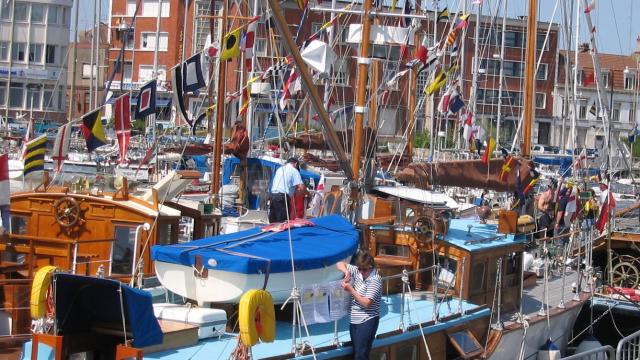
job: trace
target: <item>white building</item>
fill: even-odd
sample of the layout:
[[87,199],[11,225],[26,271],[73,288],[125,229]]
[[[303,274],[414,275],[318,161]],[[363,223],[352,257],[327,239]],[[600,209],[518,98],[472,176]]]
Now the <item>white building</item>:
[[0,3],[0,116],[8,119],[10,123],[22,114],[28,115],[32,112],[34,121],[47,123],[62,122],[66,119],[66,81],[67,59],[70,40],[70,29],[72,0],[34,0],[28,1],[4,0]]

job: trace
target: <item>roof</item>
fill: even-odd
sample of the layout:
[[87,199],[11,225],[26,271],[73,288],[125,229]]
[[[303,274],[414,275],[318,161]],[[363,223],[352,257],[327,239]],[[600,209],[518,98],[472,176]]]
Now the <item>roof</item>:
[[449,228],[446,235],[445,241],[455,246],[470,252],[474,252],[503,247],[511,246],[525,243],[526,237],[521,234],[503,234],[499,233],[497,224],[483,224],[478,220],[470,219],[452,219],[449,224]]
[[[601,69],[611,71],[614,75],[614,88],[624,88],[624,78],[623,73],[626,68],[636,72],[638,64],[633,56],[627,55],[623,55],[599,53],[598,58],[600,62]],[[578,68],[588,72],[593,72],[594,69],[592,57],[590,52],[583,53],[578,52]],[[558,77],[557,86],[563,86],[565,79],[565,70],[564,61],[566,61],[566,52],[560,49],[560,63],[558,67]],[[570,50],[568,54],[569,68],[571,72],[575,62],[575,52]],[[595,88],[595,82],[585,88]]]
[[453,209],[457,209],[459,205],[456,201],[444,193],[404,186],[378,186],[373,189],[388,195],[411,201],[433,206],[446,207]]

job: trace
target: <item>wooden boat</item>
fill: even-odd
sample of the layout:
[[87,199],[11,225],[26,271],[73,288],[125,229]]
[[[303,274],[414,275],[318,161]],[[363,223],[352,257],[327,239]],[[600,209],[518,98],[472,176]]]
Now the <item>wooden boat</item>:
[[[564,280],[560,277],[552,277],[546,286],[543,281],[529,280],[535,285],[530,289],[524,289],[523,259],[525,247],[531,240],[531,223],[517,224],[515,213],[504,211],[500,212],[498,221],[483,222],[479,220],[459,219],[449,219],[447,210],[437,210],[416,202],[378,196],[370,196],[371,217],[360,221],[364,234],[364,245],[375,257],[377,264],[385,269],[385,274],[397,272],[404,268],[414,270],[437,263],[445,269],[451,281],[446,287],[448,293],[477,304],[492,304],[494,324],[484,349],[483,357],[493,359],[514,359],[514,349],[522,349],[525,357],[534,356],[542,345],[550,338],[564,351],[576,317],[588,297],[586,293],[573,294],[569,283],[578,282],[578,272],[570,271]],[[431,277],[416,275],[411,279],[416,288],[432,291],[434,287]],[[538,311],[545,302],[544,312]],[[399,292],[401,284],[397,284],[395,290]]]
[[[94,275],[101,272],[108,277],[128,281],[139,276],[151,276],[155,272],[149,255],[151,247],[157,244],[173,244],[178,242],[179,221],[181,217],[190,218],[194,223],[193,237],[201,237],[216,234],[220,216],[184,204],[163,202],[169,193],[174,190],[169,182],[169,188],[158,187],[150,189],[148,197],[144,199],[130,195],[126,178],[117,191],[110,192],[98,187],[59,186],[51,185],[45,172],[44,181],[32,191],[11,193],[11,233],[0,237],[0,293],[4,303],[0,318],[13,320],[4,335],[29,334],[30,321],[28,309],[28,295],[34,271],[45,265],[53,265],[62,270],[77,274]],[[189,183],[190,172],[174,175]]]

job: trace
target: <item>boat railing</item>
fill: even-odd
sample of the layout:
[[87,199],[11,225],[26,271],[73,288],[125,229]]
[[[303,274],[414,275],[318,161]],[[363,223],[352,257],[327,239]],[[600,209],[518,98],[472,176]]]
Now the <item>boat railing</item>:
[[[636,359],[640,358],[640,330],[630,335],[623,338],[619,341],[616,349],[615,358],[617,360],[629,360]],[[609,359],[613,359],[610,356]]]
[[614,356],[614,350],[612,346],[606,345],[607,346],[602,346],[583,352],[566,357],[561,358],[561,360],[592,360],[607,359],[611,360],[615,359],[619,360],[620,359]]

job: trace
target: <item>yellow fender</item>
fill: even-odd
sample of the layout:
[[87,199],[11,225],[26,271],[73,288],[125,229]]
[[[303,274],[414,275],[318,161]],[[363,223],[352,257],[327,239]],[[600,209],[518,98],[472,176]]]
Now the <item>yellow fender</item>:
[[238,317],[240,332],[240,337],[243,344],[247,346],[255,345],[259,339],[263,342],[273,342],[275,338],[275,311],[271,294],[268,291],[252,289],[245,293],[240,299]]
[[46,313],[47,290],[51,284],[53,272],[58,268],[49,264],[40,268],[36,273],[33,280],[30,299],[30,311],[32,319],[38,319],[44,317]]

